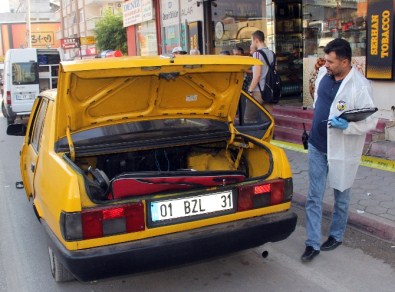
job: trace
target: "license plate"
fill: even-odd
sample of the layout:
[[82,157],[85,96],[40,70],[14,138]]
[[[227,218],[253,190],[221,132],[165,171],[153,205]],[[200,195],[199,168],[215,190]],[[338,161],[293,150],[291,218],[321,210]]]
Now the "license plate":
[[16,94],[16,99],[19,100],[25,100],[34,99],[34,94]]
[[233,211],[234,207],[234,202],[232,190],[227,190],[227,191],[190,197],[167,200],[155,201],[150,202],[151,223],[158,223],[174,219],[182,219],[189,218],[193,216],[204,217],[209,217],[217,215],[217,213],[230,213],[226,211]]

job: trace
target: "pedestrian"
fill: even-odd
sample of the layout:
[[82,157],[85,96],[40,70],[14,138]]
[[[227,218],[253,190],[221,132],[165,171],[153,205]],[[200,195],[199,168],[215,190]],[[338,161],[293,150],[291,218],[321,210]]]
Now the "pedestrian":
[[[253,97],[271,113],[272,111],[272,105],[268,103],[264,103],[263,99],[261,95],[261,89],[263,90],[265,86],[265,81],[267,73],[269,68],[265,61],[263,55],[257,51],[259,50],[266,54],[269,62],[272,63],[274,59],[274,53],[266,46],[265,41],[265,36],[263,32],[257,29],[252,35],[252,42],[251,46],[257,50],[253,53],[253,57],[260,60],[264,65],[259,65],[253,66],[253,77],[250,85],[248,91]],[[245,117],[246,123],[253,123],[257,121],[257,117],[259,112],[258,108],[254,106],[251,102],[247,102],[246,107],[245,113]]]
[[200,51],[197,49],[191,49],[190,51],[190,55],[200,55]]
[[244,49],[242,47],[238,46],[234,48],[233,49],[233,55],[237,55],[244,56]]
[[[249,68],[251,69],[246,70],[246,72],[243,84],[243,90],[247,92],[248,92],[253,76],[253,67]],[[249,56],[252,57],[253,57],[253,55],[256,51],[256,49],[254,45],[252,43],[250,46]]]
[[[308,146],[309,182],[309,188],[306,203],[306,227],[307,239],[305,243],[306,247],[301,259],[304,263],[310,261],[322,251],[332,250],[339,246],[342,242],[347,222],[350,197],[350,190],[356,175],[363,149],[366,133],[376,128],[377,119],[372,116],[358,122],[348,122],[338,116],[346,110],[374,107],[369,81],[351,65],[351,46],[346,40],[338,38],[328,43],[324,49],[325,57],[325,65],[319,69],[315,84],[314,101],[314,113]],[[325,191],[327,178],[330,187],[334,189],[334,210],[330,227],[328,239],[320,246],[323,196]]]
[[181,48],[183,47],[177,46],[179,47],[174,47],[172,51],[172,54],[179,55],[184,55],[188,53],[186,51]]
[[250,46],[250,50],[249,55],[252,56],[254,56],[252,55],[256,52],[256,48],[254,44],[251,44]]
[[229,50],[222,50],[220,53],[220,55],[231,55]]

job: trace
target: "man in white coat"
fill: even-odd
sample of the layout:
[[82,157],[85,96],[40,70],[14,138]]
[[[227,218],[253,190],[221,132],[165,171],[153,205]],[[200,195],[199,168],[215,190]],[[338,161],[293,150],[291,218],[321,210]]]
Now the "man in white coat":
[[[374,107],[370,82],[358,71],[351,64],[351,46],[345,39],[334,39],[324,47],[326,65],[320,68],[315,85],[314,116],[310,133],[308,149],[309,177],[309,190],[306,205],[306,227],[307,239],[305,243],[306,248],[301,258],[303,262],[309,262],[322,251],[333,250],[342,243],[347,221],[350,196],[350,190],[356,175],[363,149],[366,133],[376,128],[377,119],[372,116],[357,122],[348,122],[338,116],[343,112],[348,110]],[[326,187],[327,178],[330,187],[334,189],[334,211],[328,239],[321,245],[322,202]]]

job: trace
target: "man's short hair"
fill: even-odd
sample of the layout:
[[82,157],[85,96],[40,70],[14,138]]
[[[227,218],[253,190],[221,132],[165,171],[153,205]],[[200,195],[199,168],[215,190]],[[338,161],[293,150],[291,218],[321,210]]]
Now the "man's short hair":
[[334,52],[336,55],[337,59],[342,60],[347,59],[351,62],[351,58],[352,54],[351,47],[349,42],[345,40],[340,38],[336,38],[328,43],[327,44],[324,48],[324,53],[327,54]]
[[220,53],[220,55],[231,55],[230,51],[228,50],[222,50]]
[[265,36],[263,31],[259,30],[256,31],[252,33],[252,37],[253,39],[257,39],[261,42],[264,42],[265,40]]
[[241,55],[244,55],[244,49],[242,47],[238,46],[236,47],[232,50],[236,50],[239,51]]

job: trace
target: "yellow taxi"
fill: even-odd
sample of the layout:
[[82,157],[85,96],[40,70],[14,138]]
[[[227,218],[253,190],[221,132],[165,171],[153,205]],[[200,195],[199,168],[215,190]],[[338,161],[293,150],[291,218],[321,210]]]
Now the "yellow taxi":
[[26,135],[21,152],[20,167],[26,195],[33,203],[33,209],[47,233],[51,270],[56,281],[67,281],[75,278],[81,281],[86,281],[158,268],[237,251],[285,239],[294,231],[297,217],[290,209],[293,190],[291,169],[284,151],[270,143],[275,123],[266,110],[242,89],[245,72],[252,66],[262,64],[254,58],[230,56],[170,56],[129,57],[64,62],[60,64],[57,90],[42,92],[36,100],[27,126],[22,124],[10,125],[7,130],[8,135]]

